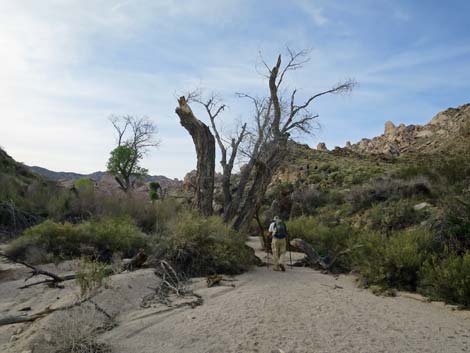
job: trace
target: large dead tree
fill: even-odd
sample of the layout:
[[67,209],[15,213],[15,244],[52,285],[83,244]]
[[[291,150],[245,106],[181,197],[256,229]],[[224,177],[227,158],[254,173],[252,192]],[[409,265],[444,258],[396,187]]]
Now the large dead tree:
[[196,181],[195,199],[194,203],[203,215],[208,216],[212,214],[213,210],[214,177],[215,171],[215,139],[208,126],[196,118],[188,104],[187,99],[183,96],[178,99],[179,106],[175,111],[179,117],[181,125],[186,129],[191,136],[196,150],[197,158]]
[[256,128],[257,133],[250,155],[250,160],[242,172],[236,195],[230,211],[230,216],[235,217],[233,227],[238,231],[248,226],[262,203],[268,187],[274,175],[287,155],[288,150],[287,145],[288,140],[292,134],[301,133],[312,133],[313,125],[318,115],[310,112],[308,108],[314,100],[324,95],[341,93],[350,91],[356,83],[351,80],[338,84],[330,89],[311,95],[300,103],[297,102],[297,89],[293,89],[288,97],[283,97],[280,93],[287,74],[291,71],[299,69],[308,61],[308,51],[297,52],[287,49],[288,59],[286,64],[282,66],[282,55],[278,56],[276,63],[271,69],[263,60],[264,66],[267,70],[269,93],[268,98],[258,99],[245,94],[240,95],[252,100],[255,108]]
[[230,142],[225,142],[216,124],[216,119],[219,115],[226,107],[226,105],[222,104],[218,98],[213,93],[208,100],[204,100],[196,95],[193,99],[194,101],[202,105],[205,109],[209,118],[221,155],[220,163],[222,167],[222,180],[223,202],[223,215],[225,222],[230,219],[229,207],[232,202],[232,173],[239,149],[239,147],[246,135],[247,123],[243,124],[238,132],[235,136],[230,137]]
[[[225,143],[215,123],[216,119],[225,108],[213,95],[209,100],[193,99],[204,106],[209,117],[213,131],[221,152],[221,163],[223,170],[224,216],[226,222],[232,221],[233,229],[240,230],[247,227],[260,207],[273,177],[288,154],[288,141],[292,134],[312,133],[317,115],[310,112],[309,108],[313,101],[324,95],[341,93],[350,91],[356,83],[351,80],[338,84],[327,90],[309,96],[299,103],[297,97],[298,90],[294,89],[286,96],[280,93],[288,91],[283,87],[288,72],[302,68],[308,60],[308,51],[297,52],[287,49],[287,62],[283,65],[281,54],[277,59],[276,64],[271,68],[262,60],[267,73],[269,94],[265,97],[259,98],[241,92],[237,96],[251,100],[254,107],[254,124],[250,129],[245,123],[238,135],[230,140],[229,144]],[[212,190],[210,195],[205,193],[199,196],[209,198],[212,204],[214,173],[210,173],[209,166],[215,166],[213,149],[206,154],[203,150],[214,146],[214,137],[207,126],[195,118],[183,96],[176,114],[180,116],[182,125],[191,133],[198,155],[198,187],[201,191],[203,180],[212,187],[205,185],[204,190]],[[232,186],[232,173],[235,160],[240,153],[246,157],[246,163],[241,169],[237,184]],[[229,147],[232,153],[228,156]],[[195,200],[198,202],[198,192]]]

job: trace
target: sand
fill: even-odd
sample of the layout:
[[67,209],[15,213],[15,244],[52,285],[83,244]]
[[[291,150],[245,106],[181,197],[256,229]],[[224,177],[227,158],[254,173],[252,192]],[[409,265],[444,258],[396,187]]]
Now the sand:
[[[193,309],[188,306],[172,310],[160,304],[149,308],[140,308],[142,296],[151,292],[157,280],[151,269],[113,276],[110,280],[111,288],[105,289],[95,299],[107,312],[121,312],[117,317],[118,326],[101,336],[100,340],[111,344],[116,353],[132,353],[189,352],[193,353],[266,352],[300,353],[305,352],[470,352],[470,312],[456,310],[441,303],[426,303],[420,296],[402,293],[397,297],[378,297],[367,290],[358,288],[352,275],[336,277],[309,269],[301,268],[290,268],[284,273],[272,271],[272,267],[261,267],[234,278],[236,282],[228,282],[222,286],[207,289],[204,279],[193,279],[194,290],[204,298],[204,304]],[[53,302],[55,306],[70,301],[77,291],[72,282],[63,290],[42,287],[21,292],[17,288],[22,279],[12,279],[0,283],[1,304],[0,313],[13,312],[26,305],[31,305],[34,312]],[[54,316],[30,324],[5,327],[0,330],[0,350],[11,353],[24,351],[41,336],[46,334],[48,324],[54,321]],[[12,334],[17,336],[13,342],[9,341]],[[256,239],[249,243],[256,248]],[[294,254],[294,258],[300,258],[301,254]],[[33,348],[33,353],[43,353]]]
[[178,309],[173,312],[153,315],[149,312],[147,317],[125,322],[104,337],[107,342],[112,342],[116,353],[138,352],[143,353],[166,352],[216,353],[243,352],[402,352],[470,352],[470,312],[455,311],[441,303],[428,303],[418,300],[420,296],[379,297],[366,290],[357,288],[353,276],[341,276],[337,278],[310,269],[293,268],[284,273],[274,272],[271,268],[257,268],[236,278],[235,287],[204,288],[196,291],[204,297],[205,304],[194,309],[188,308]]

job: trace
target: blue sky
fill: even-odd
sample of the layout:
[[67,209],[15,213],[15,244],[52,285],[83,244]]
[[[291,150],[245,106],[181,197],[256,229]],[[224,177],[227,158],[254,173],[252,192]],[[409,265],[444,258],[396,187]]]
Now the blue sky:
[[301,141],[312,146],[323,140],[330,148],[382,133],[384,122],[390,120],[396,123],[426,123],[440,110],[470,102],[470,80],[470,1],[341,0],[283,0],[189,0],[80,0],[0,0],[0,95],[1,115],[0,144],[16,159],[31,165],[39,165],[50,169],[83,172],[102,171],[115,142],[112,128],[107,118],[112,114],[146,115],[158,124],[161,147],[148,154],[143,164],[153,173],[182,178],[186,172],[196,167],[192,142],[174,112],[177,94],[197,87],[222,95],[229,106],[223,117],[223,130],[229,132],[236,121],[249,120],[250,106],[233,95],[239,91],[260,95],[265,94],[267,83],[255,70],[261,50],[266,61],[273,63],[278,52],[283,52],[286,45],[298,49],[311,48],[311,60],[301,72],[295,72],[286,84],[290,88],[298,88],[304,97],[348,78],[355,78],[360,84],[350,95],[324,97],[311,108],[320,115],[321,129],[312,136],[301,137]]

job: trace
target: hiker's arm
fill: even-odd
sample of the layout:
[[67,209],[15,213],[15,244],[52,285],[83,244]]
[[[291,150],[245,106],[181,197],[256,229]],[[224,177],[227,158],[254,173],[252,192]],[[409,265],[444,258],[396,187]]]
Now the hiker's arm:
[[269,231],[269,236],[273,236],[274,230],[274,226],[272,222],[269,227],[268,233]]

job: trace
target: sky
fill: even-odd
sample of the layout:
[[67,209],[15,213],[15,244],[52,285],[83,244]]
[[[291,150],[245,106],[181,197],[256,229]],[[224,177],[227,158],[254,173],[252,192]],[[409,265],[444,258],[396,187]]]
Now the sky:
[[[286,46],[299,50],[309,48],[311,60],[301,71],[294,72],[286,82],[286,89],[298,88],[300,98],[329,88],[345,79],[354,78],[359,84],[349,95],[322,97],[311,108],[319,117],[320,128],[312,135],[298,137],[300,141],[313,147],[323,141],[330,148],[381,134],[385,121],[390,120],[397,124],[424,124],[440,111],[470,102],[470,2],[465,0],[354,0],[74,0],[0,0],[0,145],[17,160],[30,165],[38,165],[52,170],[88,173],[105,169],[109,153],[115,146],[115,135],[108,118],[112,115],[146,116],[157,124],[160,147],[149,152],[142,163],[151,173],[180,179],[197,165],[191,137],[180,125],[174,110],[180,93],[197,88],[208,94],[214,92],[223,98],[229,107],[220,118],[223,131],[229,133],[236,122],[250,121],[250,103],[235,97],[235,91],[263,96],[268,92],[266,79],[259,73],[260,55],[272,66],[278,53],[285,53]],[[205,120],[203,112],[195,108],[198,118]]]

